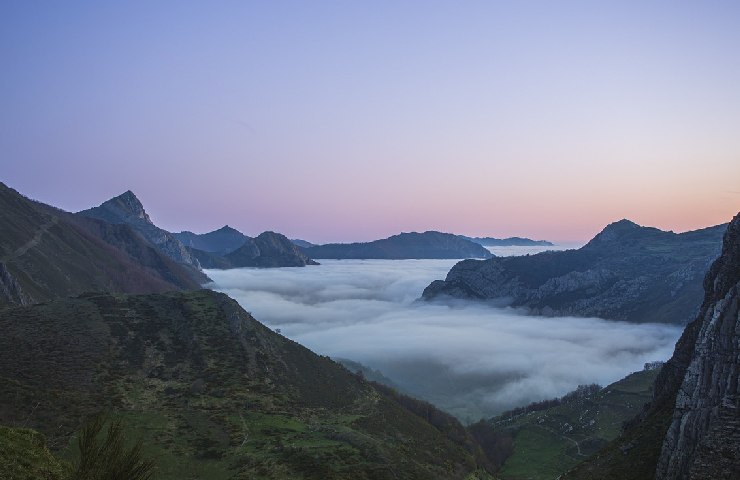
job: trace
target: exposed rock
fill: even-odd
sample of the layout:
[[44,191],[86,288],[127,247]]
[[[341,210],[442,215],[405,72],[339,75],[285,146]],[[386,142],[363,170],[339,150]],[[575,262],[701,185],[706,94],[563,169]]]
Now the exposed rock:
[[32,299],[24,293],[21,287],[13,275],[9,271],[4,263],[0,263],[0,298],[6,302],[21,305],[27,305],[33,303]]
[[684,324],[695,316],[702,297],[702,278],[708,267],[719,253],[724,225],[678,234],[638,225],[625,219],[608,226],[581,249],[514,257],[498,257],[483,261],[465,260],[455,265],[444,280],[435,281],[424,290],[423,299],[431,299],[446,295],[461,298],[506,300],[513,306],[527,307],[533,314],[590,316],[638,322],[662,322]]
[[153,224],[140,201],[129,189],[124,193],[105,202],[98,206],[77,213],[80,215],[95,218],[114,224],[126,224],[130,225],[164,253],[177,262],[200,268],[198,261],[191,256],[185,245],[171,233],[158,227]]
[[[708,479],[740,477],[740,321],[740,214],[729,226],[725,235],[723,252],[708,273],[705,281],[706,295],[700,316],[688,327],[677,345],[675,355],[668,363],[672,370],[671,376],[661,376],[657,383],[662,392],[675,393],[675,404],[671,423],[666,434],[656,472],[656,479]],[[679,388],[675,389],[676,379],[681,379]]]
[[29,199],[0,182],[0,296],[0,306],[8,303],[23,304],[40,302],[90,291],[103,291],[133,293],[149,293],[185,289],[197,289],[201,286],[193,277],[194,269],[189,269],[167,257],[126,224],[112,224],[99,220],[75,215]]
[[302,249],[302,251],[312,258],[343,259],[449,259],[472,258],[490,258],[494,256],[481,245],[456,235],[432,231],[420,233],[415,232],[398,234],[385,239],[362,243],[336,244],[325,244]]

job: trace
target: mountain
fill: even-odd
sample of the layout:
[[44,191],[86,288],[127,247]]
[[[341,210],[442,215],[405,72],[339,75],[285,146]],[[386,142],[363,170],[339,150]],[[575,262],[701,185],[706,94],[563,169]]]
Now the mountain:
[[314,244],[305,240],[299,239],[290,239],[290,241],[299,247],[304,248],[308,248],[316,246],[316,244]]
[[234,267],[302,267],[308,265],[319,265],[310,258],[282,234],[267,231],[262,233],[236,250],[223,257]]
[[232,228],[227,225],[217,230],[203,234],[197,234],[187,231],[173,234],[175,237],[183,243],[186,247],[190,247],[204,252],[213,253],[220,255],[225,255],[237,249],[246,243],[251,238]]
[[740,366],[740,213],[732,221],[726,230],[721,254],[708,271],[704,280],[705,296],[698,316],[685,329],[670,360],[664,366],[655,382],[653,401],[641,415],[631,422],[619,438],[564,477],[570,479],[588,479],[593,478],[634,480],[652,478],[660,480],[737,478],[740,473],[740,386],[737,379]]
[[403,233],[384,239],[363,243],[337,244],[325,244],[302,249],[302,251],[312,258],[341,259],[449,259],[472,258],[492,258],[492,254],[480,245],[455,235],[432,231],[421,233]]
[[79,294],[85,291],[106,291],[136,293],[160,292],[182,289],[196,289],[200,286],[183,267],[162,254],[126,225],[112,225],[96,220],[83,218],[28,199],[0,182],[0,304],[28,304]]
[[226,269],[248,267],[265,268],[288,267],[301,267],[309,265],[318,265],[318,263],[306,256],[298,247],[283,235],[273,232],[265,232],[254,238],[247,238],[244,244],[235,250],[225,255],[220,255],[192,248],[188,249],[204,268],[211,269]]
[[197,259],[193,258],[189,251],[175,235],[154,225],[142,204],[132,191],[128,190],[124,193],[105,202],[99,206],[78,212],[78,215],[99,219],[111,224],[128,224],[168,256],[177,262],[188,265],[196,269],[200,268]]
[[489,459],[500,467],[495,474],[502,480],[525,478],[535,480],[553,479],[586,459],[620,434],[623,423],[637,415],[652,398],[654,381],[660,369],[648,363],[645,370],[634,373],[604,388],[594,385],[584,385],[561,398],[537,402],[471,425],[467,428],[483,447]]
[[228,296],[207,290],[193,292],[143,295],[90,294],[31,306],[0,308],[0,424],[32,428],[47,436],[49,449],[63,454],[82,421],[103,409],[123,421],[130,438],[142,438],[146,455],[157,460],[157,479],[207,478],[215,480],[231,478],[292,479],[385,479],[410,478],[439,479],[490,478],[480,470],[487,462],[471,436],[454,418],[423,402],[401,395],[389,388],[369,382],[326,357],[320,356],[263,326]]
[[469,237],[460,235],[460,237],[479,244],[483,246],[554,246],[554,244],[545,240],[533,240],[528,238],[516,237],[511,237],[502,239],[490,237]]
[[445,296],[479,299],[506,299],[512,306],[526,307],[534,314],[590,316],[636,322],[657,322],[685,324],[695,316],[702,299],[702,278],[712,261],[719,255],[724,225],[678,234],[640,226],[625,219],[608,226],[581,249],[513,257],[498,257],[483,261],[465,260],[456,264],[449,272],[446,279],[432,282],[423,292],[423,298],[428,300]]

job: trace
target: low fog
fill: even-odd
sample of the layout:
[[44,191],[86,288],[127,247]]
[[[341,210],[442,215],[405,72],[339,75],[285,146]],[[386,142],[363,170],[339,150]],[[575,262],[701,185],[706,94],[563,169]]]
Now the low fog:
[[638,325],[592,318],[551,318],[527,316],[525,312],[473,302],[429,303],[416,301],[429,281],[443,278],[455,260],[345,260],[339,261],[323,260],[320,266],[300,268],[212,270],[206,272],[215,281],[210,287],[233,297],[260,321],[320,354],[353,360],[380,371],[409,393],[428,400],[468,422],[534,401],[563,395],[580,384],[595,383],[605,385],[643,367],[644,362],[668,359],[682,330],[677,327],[652,324]]

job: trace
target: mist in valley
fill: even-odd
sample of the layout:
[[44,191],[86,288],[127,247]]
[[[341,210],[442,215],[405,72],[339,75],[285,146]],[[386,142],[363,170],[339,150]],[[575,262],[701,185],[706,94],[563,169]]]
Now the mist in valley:
[[443,279],[455,260],[322,260],[322,265],[302,268],[207,270],[214,282],[210,287],[233,297],[260,321],[320,354],[353,360],[380,371],[408,393],[427,400],[469,422],[534,401],[563,395],[581,384],[596,383],[605,385],[643,367],[645,362],[669,358],[682,329],[675,326],[652,324],[632,324],[594,318],[557,317],[553,318],[530,316],[521,310],[467,301],[432,303],[417,301],[423,289],[432,280]]

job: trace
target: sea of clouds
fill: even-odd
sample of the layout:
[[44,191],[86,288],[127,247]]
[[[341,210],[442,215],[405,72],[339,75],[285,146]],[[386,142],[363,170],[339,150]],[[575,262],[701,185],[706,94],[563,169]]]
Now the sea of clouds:
[[648,324],[639,325],[593,318],[558,317],[554,318],[528,316],[525,312],[469,301],[434,303],[418,301],[423,288],[433,280],[443,279],[455,260],[322,260],[322,265],[301,268],[207,270],[214,282],[210,287],[233,297],[260,321],[320,354],[353,360],[380,371],[409,393],[428,400],[468,422],[534,401],[563,395],[580,384],[595,383],[606,385],[642,368],[645,362],[669,358],[682,329],[675,326]]

